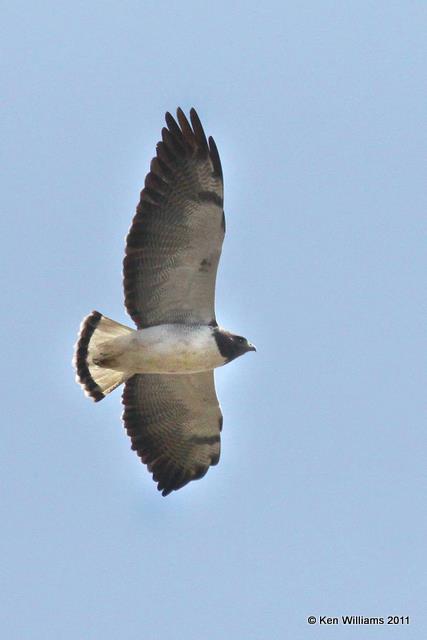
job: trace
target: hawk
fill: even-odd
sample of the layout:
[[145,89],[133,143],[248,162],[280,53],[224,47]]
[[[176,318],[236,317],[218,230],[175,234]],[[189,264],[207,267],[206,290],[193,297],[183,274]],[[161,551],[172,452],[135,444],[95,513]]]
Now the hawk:
[[126,327],[93,310],[82,322],[74,356],[76,378],[87,395],[97,402],[123,383],[123,420],[133,448],[152,474],[158,488],[164,496],[205,475],[210,466],[218,463],[220,454],[220,436],[223,420],[215,390],[213,370],[256,348],[246,339],[223,329],[216,321],[214,304],[216,275],[225,232],[223,205],[223,176],[217,147],[212,137],[207,140],[197,113],[191,108],[189,121],[182,110],[177,109],[177,120],[166,112],[166,127],[162,129],[162,139],[157,146],[126,241],[124,264],[125,308],[138,329]]

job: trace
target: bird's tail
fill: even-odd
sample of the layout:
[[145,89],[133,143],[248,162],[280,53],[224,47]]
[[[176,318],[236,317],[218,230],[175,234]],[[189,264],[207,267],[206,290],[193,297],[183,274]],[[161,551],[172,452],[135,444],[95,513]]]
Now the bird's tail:
[[103,366],[97,360],[96,356],[99,352],[99,348],[102,344],[131,333],[133,330],[104,316],[96,310],[82,320],[77,342],[75,348],[73,363],[76,370],[76,381],[82,386],[85,393],[95,401],[101,400],[129,377],[128,373]]

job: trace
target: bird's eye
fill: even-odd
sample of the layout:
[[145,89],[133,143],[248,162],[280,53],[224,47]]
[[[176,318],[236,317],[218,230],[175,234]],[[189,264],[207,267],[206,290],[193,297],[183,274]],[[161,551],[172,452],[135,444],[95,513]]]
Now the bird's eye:
[[241,337],[238,337],[237,339],[240,344],[246,343],[245,342],[245,338]]

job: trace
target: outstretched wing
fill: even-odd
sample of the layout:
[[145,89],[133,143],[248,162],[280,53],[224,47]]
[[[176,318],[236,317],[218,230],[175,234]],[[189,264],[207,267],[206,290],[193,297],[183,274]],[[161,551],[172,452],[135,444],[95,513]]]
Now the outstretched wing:
[[207,142],[202,126],[195,110],[190,111],[191,126],[182,110],[177,109],[178,124],[170,114],[166,114],[167,128],[162,129],[162,141],[157,144],[157,156],[153,158],[137,210],[127,237],[124,264],[124,284],[126,309],[139,328],[168,323],[215,323],[215,280],[225,229],[223,206],[223,185],[221,164],[215,143],[211,136]]
[[213,371],[187,375],[136,374],[126,382],[122,398],[124,406],[123,420],[126,430],[132,441],[132,448],[148,467],[164,496],[205,475],[210,466],[218,463],[220,454],[220,433],[222,426],[222,416],[215,391]]

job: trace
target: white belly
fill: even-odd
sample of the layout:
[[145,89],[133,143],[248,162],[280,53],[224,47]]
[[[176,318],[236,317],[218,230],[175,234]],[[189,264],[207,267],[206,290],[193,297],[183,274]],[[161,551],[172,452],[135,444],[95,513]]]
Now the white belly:
[[114,341],[114,357],[116,361],[114,368],[135,373],[167,373],[171,374],[192,373],[210,370],[225,363],[218,350],[210,327],[202,326],[162,325],[133,332]]

